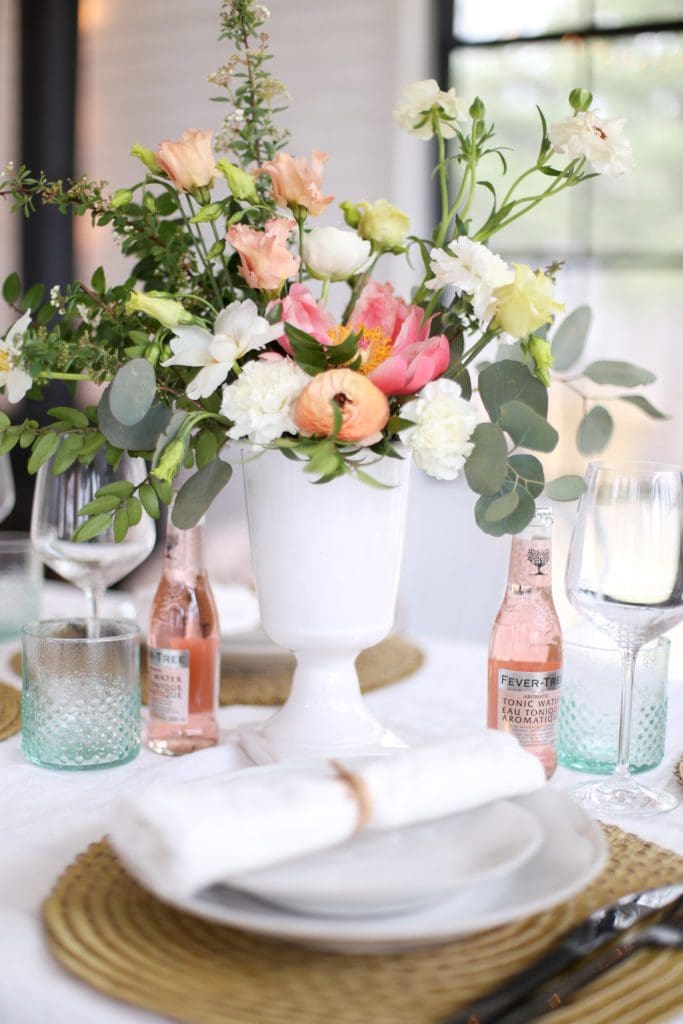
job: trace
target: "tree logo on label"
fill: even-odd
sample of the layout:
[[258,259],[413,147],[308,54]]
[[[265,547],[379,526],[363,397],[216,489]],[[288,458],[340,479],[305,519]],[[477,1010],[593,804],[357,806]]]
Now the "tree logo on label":
[[537,571],[534,575],[545,575],[542,571],[542,567],[549,562],[549,550],[546,548],[529,548],[527,555],[527,560],[536,567]]

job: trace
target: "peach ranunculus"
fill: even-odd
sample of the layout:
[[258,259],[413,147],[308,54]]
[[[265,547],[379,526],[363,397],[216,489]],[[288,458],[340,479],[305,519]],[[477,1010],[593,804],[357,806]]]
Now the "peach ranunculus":
[[310,164],[304,158],[295,158],[282,152],[278,153],[274,160],[264,162],[258,170],[271,178],[273,195],[277,205],[288,206],[296,213],[302,207],[313,216],[319,216],[335,197],[322,195],[323,162],[329,158],[327,154],[313,149]]
[[359,347],[363,360],[362,372],[387,395],[405,395],[414,393],[445,372],[450,360],[450,347],[445,335],[430,336],[431,318],[425,321],[423,312],[419,307],[407,305],[402,299],[394,296],[391,285],[371,282],[364,289],[350,315],[350,328],[362,332]]
[[161,168],[176,186],[185,191],[191,191],[212,186],[217,170],[211,148],[212,130],[186,130],[178,141],[164,140],[160,142],[156,153],[156,157]]
[[[281,320],[294,326],[314,337],[322,345],[329,345],[334,342],[329,332],[334,328],[335,323],[334,319],[324,307],[318,303],[305,285],[297,282],[291,285],[288,294],[281,299]],[[291,354],[291,346],[285,333],[278,340],[280,345]]]
[[389,418],[390,412],[387,396],[365,376],[349,369],[342,368],[328,370],[313,377],[298,398],[294,412],[294,420],[301,432],[307,435],[330,436],[334,429],[334,411],[332,403],[336,402],[342,413],[342,426],[338,435],[339,441],[373,443],[380,439],[381,433]]
[[286,240],[295,224],[294,220],[276,217],[265,222],[263,230],[254,229],[244,225],[232,225],[226,235],[227,240],[240,255],[241,263],[240,271],[247,284],[253,288],[277,295],[280,291],[285,280],[298,272],[301,258],[292,254],[286,244]]

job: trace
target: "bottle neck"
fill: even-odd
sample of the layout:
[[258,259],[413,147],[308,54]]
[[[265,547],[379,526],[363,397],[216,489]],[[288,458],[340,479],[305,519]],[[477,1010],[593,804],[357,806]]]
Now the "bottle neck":
[[508,593],[524,593],[537,590],[552,590],[552,571],[551,542],[549,531],[540,531],[530,537],[526,532],[512,539],[508,577]]
[[164,553],[164,571],[171,574],[197,575],[205,571],[203,536],[203,530],[201,524],[186,530],[181,530],[174,526],[169,517],[166,529]]

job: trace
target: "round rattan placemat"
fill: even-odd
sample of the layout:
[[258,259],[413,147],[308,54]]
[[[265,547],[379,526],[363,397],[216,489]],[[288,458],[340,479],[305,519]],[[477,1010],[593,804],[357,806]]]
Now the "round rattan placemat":
[[[269,659],[262,665],[256,657],[249,667],[245,667],[244,658],[233,658],[229,652],[222,653],[219,701],[222,706],[237,704],[277,706],[285,701],[291,688],[293,660],[286,651],[280,659]],[[365,693],[408,677],[419,669],[425,659],[422,651],[408,640],[398,635],[392,635],[377,645],[362,652],[356,662],[361,684],[361,690]],[[143,703],[147,703],[145,656],[141,656],[141,678]],[[10,658],[10,666],[17,674],[21,675],[21,653],[17,652]]]
[[21,727],[21,691],[15,687],[0,681],[0,741],[4,740],[20,731]]
[[[598,879],[572,901],[546,912],[458,942],[398,955],[358,956],[321,953],[207,922],[170,908],[143,889],[127,874],[105,841],[94,844],[63,873],[42,909],[50,948],[65,968],[99,990],[121,1000],[188,1024],[403,1024],[430,1024],[467,1003],[537,956],[561,932],[595,908],[627,892],[650,886],[683,882],[683,858],[609,826],[610,862]],[[683,1003],[683,952],[641,952],[587,988],[573,1004],[553,1013],[554,1024],[656,1024],[671,1015]]]

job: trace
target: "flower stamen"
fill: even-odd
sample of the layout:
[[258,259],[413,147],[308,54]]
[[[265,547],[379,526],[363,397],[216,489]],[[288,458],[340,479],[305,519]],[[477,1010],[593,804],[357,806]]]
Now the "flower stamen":
[[356,324],[353,328],[346,325],[336,325],[328,331],[328,336],[334,345],[342,344],[352,333],[360,334],[358,345],[362,363],[357,372],[368,376],[372,372],[391,355],[393,340],[378,327],[369,328],[361,324]]

